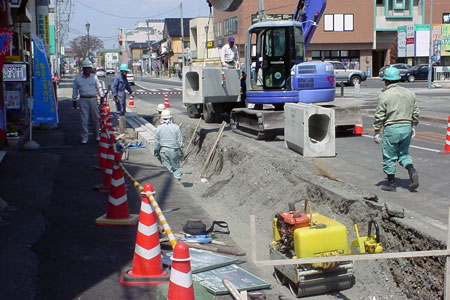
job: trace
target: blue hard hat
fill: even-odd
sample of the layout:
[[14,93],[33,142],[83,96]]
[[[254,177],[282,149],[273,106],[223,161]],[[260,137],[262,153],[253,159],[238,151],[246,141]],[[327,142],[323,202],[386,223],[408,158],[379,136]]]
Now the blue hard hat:
[[396,68],[391,66],[385,70],[385,73],[383,79],[386,80],[393,81],[397,81],[401,79],[400,73],[399,69]]
[[126,72],[130,71],[127,64],[121,64],[119,68],[120,71],[128,71]]
[[228,40],[230,42],[235,42],[235,38],[233,37],[229,37]]

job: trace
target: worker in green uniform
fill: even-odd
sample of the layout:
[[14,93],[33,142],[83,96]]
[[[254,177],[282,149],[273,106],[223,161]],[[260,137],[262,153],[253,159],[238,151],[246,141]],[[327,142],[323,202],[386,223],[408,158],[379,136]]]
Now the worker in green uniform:
[[[378,103],[375,114],[373,127],[375,132],[374,136],[374,140],[378,145],[381,141],[383,158],[383,171],[387,175],[388,181],[387,185],[381,186],[384,191],[396,191],[395,175],[397,162],[408,170],[409,176],[411,181],[410,188],[414,190],[419,187],[419,183],[418,174],[413,165],[412,157],[409,153],[409,148],[411,140],[415,135],[415,128],[418,124],[419,110],[414,92],[402,87],[398,84],[400,80],[400,73],[398,69],[394,67],[389,67],[386,71],[383,79],[386,86],[382,91],[378,99]],[[380,132],[383,127],[383,135],[380,139]]]

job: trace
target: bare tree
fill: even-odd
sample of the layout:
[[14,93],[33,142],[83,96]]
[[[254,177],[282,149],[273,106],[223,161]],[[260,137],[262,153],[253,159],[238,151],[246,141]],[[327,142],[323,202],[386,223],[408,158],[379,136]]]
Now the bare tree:
[[84,36],[80,36],[74,39],[70,42],[71,47],[75,53],[78,58],[86,59],[84,58],[88,57],[89,52],[92,55],[98,50],[104,47],[103,41],[102,41],[94,36],[89,36],[89,44],[88,41],[88,36],[86,35]]

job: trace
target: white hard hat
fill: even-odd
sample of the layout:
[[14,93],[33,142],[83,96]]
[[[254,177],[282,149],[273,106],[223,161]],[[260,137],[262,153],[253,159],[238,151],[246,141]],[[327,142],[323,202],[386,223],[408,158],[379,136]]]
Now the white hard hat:
[[156,110],[161,113],[165,108],[165,105],[163,103],[159,103],[161,104],[158,104]]
[[91,62],[92,61],[90,61],[86,59],[86,60],[83,61],[81,65],[82,68],[92,68],[93,66]]
[[164,120],[168,120],[172,119],[172,116],[170,110],[166,109],[164,109],[161,114],[161,119]]

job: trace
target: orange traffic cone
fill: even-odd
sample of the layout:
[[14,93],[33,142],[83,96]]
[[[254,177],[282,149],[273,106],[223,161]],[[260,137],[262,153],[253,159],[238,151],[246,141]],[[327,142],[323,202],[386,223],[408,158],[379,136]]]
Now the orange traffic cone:
[[109,193],[108,204],[107,209],[107,213],[96,219],[96,225],[126,225],[131,226],[136,224],[138,220],[139,216],[137,215],[129,215],[128,204],[124,176],[123,172],[119,165],[120,161],[120,153],[116,152],[115,155],[115,163],[113,167],[113,172],[111,180],[111,185]]
[[186,243],[182,242],[178,242],[174,249],[173,256],[171,257],[172,263],[169,286],[168,295],[168,300],[195,300],[195,299],[192,281],[191,267],[190,260],[189,249]]
[[356,124],[355,123],[354,128],[353,134],[356,135],[360,135],[364,134],[364,129],[362,124]]
[[105,169],[106,165],[107,156],[109,147],[108,141],[109,139],[105,128],[102,128],[100,138],[98,154],[99,160],[98,165],[97,165],[92,168],[98,171],[102,171]]
[[161,252],[157,222],[157,217],[155,212],[152,207],[148,198],[145,192],[153,192],[153,186],[147,183],[144,187],[139,221],[136,242],[135,250],[132,267],[122,271],[119,282],[122,284],[154,284],[169,283],[169,276],[166,270],[163,269],[162,264]]
[[133,95],[130,95],[129,98],[129,102],[127,106],[130,107],[134,108],[135,106],[134,99]]
[[165,108],[170,108],[169,100],[168,95],[167,93],[164,93],[164,104]]
[[442,151],[438,154],[445,155],[449,155],[450,153],[450,117],[449,115],[448,122],[447,131],[446,135],[446,139],[445,144],[444,151]]
[[97,185],[93,187],[94,190],[98,190],[102,192],[108,192],[111,186],[111,181],[113,172],[113,168],[115,155],[114,150],[114,140],[111,139],[108,151],[106,164],[104,172],[104,179],[102,184]]

